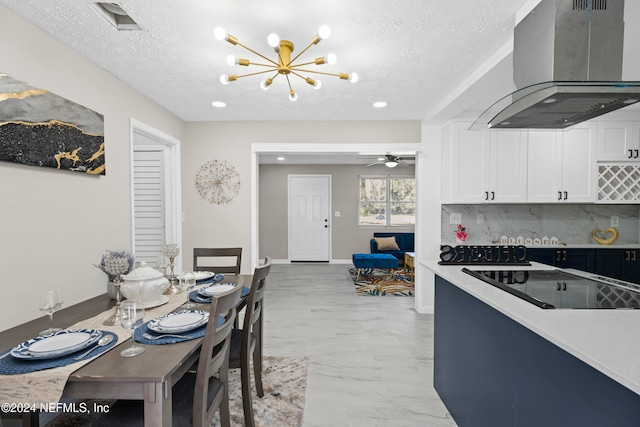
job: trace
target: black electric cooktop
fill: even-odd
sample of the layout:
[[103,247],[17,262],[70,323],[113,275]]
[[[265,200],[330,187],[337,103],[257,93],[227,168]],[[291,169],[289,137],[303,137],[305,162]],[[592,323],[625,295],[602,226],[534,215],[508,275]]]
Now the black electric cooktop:
[[588,278],[558,270],[491,270],[473,271],[463,267],[464,272],[474,277],[499,288],[544,309],[607,309],[640,308],[640,285],[633,284],[599,276]]

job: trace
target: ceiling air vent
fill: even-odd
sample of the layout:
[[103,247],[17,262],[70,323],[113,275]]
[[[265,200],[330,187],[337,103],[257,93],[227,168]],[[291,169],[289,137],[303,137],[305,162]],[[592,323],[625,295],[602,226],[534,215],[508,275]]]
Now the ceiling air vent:
[[589,10],[589,5],[591,2],[591,10],[607,10],[607,0],[573,0],[573,10]]
[[98,11],[119,31],[137,31],[141,30],[140,26],[134,21],[122,7],[115,3],[97,2],[95,4]]

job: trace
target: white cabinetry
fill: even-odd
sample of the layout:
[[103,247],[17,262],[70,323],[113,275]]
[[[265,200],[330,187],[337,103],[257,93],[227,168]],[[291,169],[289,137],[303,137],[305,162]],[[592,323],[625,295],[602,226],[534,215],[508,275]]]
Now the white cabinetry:
[[560,131],[530,130],[528,136],[528,182],[527,201],[533,203],[558,203],[562,202],[581,203],[592,203],[596,201],[597,190],[596,147],[595,141],[596,127],[592,124],[582,124],[568,130]]
[[615,161],[636,162],[640,161],[640,122],[624,121],[617,122],[597,122],[597,161]]
[[515,130],[477,131],[468,130],[469,124],[455,123],[450,125],[449,175],[445,175],[445,184],[449,191],[445,191],[443,195],[444,199],[451,203],[513,203],[526,201],[526,186],[527,148],[526,131]]

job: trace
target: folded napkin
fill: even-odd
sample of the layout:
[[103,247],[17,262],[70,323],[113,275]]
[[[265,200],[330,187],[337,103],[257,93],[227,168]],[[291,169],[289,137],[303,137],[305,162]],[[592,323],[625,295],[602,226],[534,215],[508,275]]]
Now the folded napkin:
[[[73,358],[87,351],[91,348],[91,346],[64,356],[48,359],[19,359],[9,355],[0,360],[0,374],[9,375],[20,374],[42,370],[64,366],[78,362]],[[113,335],[113,340],[108,344],[102,347],[98,347],[79,361],[83,361],[96,356],[106,351],[111,348],[117,343],[118,339],[117,335],[111,332],[106,331],[102,331],[103,335]]]
[[[189,299],[192,301],[199,303],[211,303],[213,297],[209,297],[198,294],[199,290],[195,290],[189,293]],[[241,298],[243,298],[247,296],[250,292],[250,288],[243,286],[241,293]]]
[[[169,344],[192,340],[195,339],[204,337],[206,330],[207,323],[195,329],[174,334],[167,335],[160,333],[158,333],[148,328],[149,321],[137,328],[134,333],[134,338],[136,342],[143,344],[157,345],[162,344]],[[218,327],[224,324],[225,320],[223,316],[219,316],[217,323]],[[146,333],[155,337],[162,337],[157,339],[148,339],[143,336]]]

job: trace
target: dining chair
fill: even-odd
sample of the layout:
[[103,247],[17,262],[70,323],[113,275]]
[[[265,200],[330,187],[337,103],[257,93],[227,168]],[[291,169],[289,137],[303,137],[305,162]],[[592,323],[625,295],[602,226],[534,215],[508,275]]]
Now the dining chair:
[[[212,298],[210,313],[195,372],[187,372],[172,388],[172,427],[188,426],[199,427],[210,426],[216,412],[220,410],[220,422],[222,427],[230,427],[228,376],[231,334],[237,313],[236,308],[240,301],[242,289],[242,280],[231,290]],[[107,426],[144,426],[144,403],[139,400],[119,400],[110,407],[109,413],[98,418],[92,425],[100,427]],[[217,326],[219,316],[225,317],[222,326]]]
[[240,368],[244,418],[246,427],[255,427],[254,420],[251,387],[251,376],[250,367],[253,360],[253,370],[256,390],[258,397],[264,397],[262,382],[262,362],[264,295],[266,284],[266,279],[271,269],[271,259],[267,256],[263,265],[255,268],[249,293],[246,298],[246,305],[242,329],[234,328],[231,337],[231,349],[229,359],[229,369]]
[[[217,273],[221,273],[240,274],[241,262],[242,248],[193,248],[193,271],[211,271]],[[218,260],[214,260],[211,258],[221,258]]]

